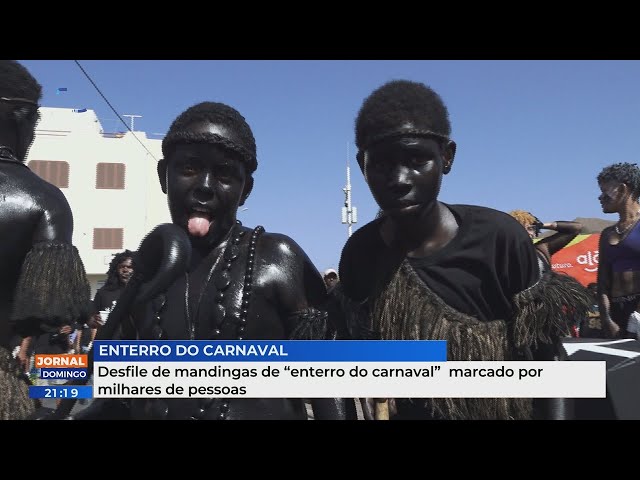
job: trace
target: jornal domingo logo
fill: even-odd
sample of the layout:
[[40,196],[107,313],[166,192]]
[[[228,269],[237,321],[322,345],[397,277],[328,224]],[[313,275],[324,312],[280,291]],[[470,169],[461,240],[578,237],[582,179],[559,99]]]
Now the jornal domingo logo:
[[599,255],[599,251],[591,252],[593,251],[589,251],[584,254],[578,255],[576,258],[577,263],[581,265],[585,265],[584,270],[591,273],[598,271]]
[[38,370],[38,377],[42,379],[83,379],[87,377],[88,357],[86,354],[73,355],[71,354],[39,354],[35,356],[35,366]]

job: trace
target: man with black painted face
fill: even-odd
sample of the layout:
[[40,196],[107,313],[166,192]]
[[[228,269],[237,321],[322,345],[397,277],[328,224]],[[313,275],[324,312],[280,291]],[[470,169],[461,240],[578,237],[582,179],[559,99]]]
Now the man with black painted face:
[[[190,107],[174,121],[163,141],[163,158],[157,166],[161,188],[167,195],[172,222],[186,232],[191,246],[191,256],[188,271],[178,277],[164,294],[153,300],[143,319],[136,313],[139,338],[181,340],[205,339],[224,340],[335,339],[335,330],[327,320],[327,314],[318,308],[328,299],[322,277],[300,246],[286,235],[266,232],[263,227],[246,228],[236,218],[238,208],[245,203],[253,187],[253,174],[257,167],[256,145],[250,126],[238,111],[222,103],[205,102]],[[212,399],[175,399],[133,400],[131,404],[132,418],[178,419],[307,419],[303,399],[270,398],[266,399]],[[320,399],[312,401],[315,419],[335,419],[356,418],[354,401],[335,399]]]
[[0,419],[24,418],[34,412],[34,403],[28,397],[27,385],[21,378],[24,365],[20,366],[12,359],[8,349],[12,336],[24,337],[21,350],[23,362],[31,337],[58,331],[77,322],[83,324],[89,315],[90,288],[78,250],[72,245],[73,217],[68,202],[61,191],[32,172],[25,163],[28,151],[35,137],[35,129],[39,118],[38,103],[42,95],[42,87],[24,66],[15,61],[1,60],[0,65]]
[[[400,340],[436,339],[448,341],[448,360],[491,361],[552,358],[561,347],[559,339],[569,333],[570,324],[562,323],[561,304],[570,304],[586,311],[589,305],[583,289],[577,282],[560,282],[552,272],[540,272],[533,244],[520,224],[505,213],[481,206],[447,204],[438,199],[442,180],[452,169],[457,144],[450,138],[451,128],[447,108],[438,94],[424,84],[398,79],[375,90],[363,103],[356,120],[357,161],[382,214],[355,232],[343,249],[339,270],[343,292],[354,307],[351,329],[360,338]],[[542,404],[534,408],[531,399],[441,399],[395,399],[394,419],[521,419],[546,416]],[[371,400],[364,403],[366,418],[374,418]]]

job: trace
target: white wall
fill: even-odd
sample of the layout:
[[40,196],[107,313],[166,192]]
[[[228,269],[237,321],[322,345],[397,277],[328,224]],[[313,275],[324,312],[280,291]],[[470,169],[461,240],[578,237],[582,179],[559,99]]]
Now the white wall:
[[[156,163],[161,157],[161,140],[147,138],[145,132],[128,132],[121,138],[108,138],[101,135],[102,127],[93,110],[77,114],[70,109],[40,107],[41,120],[37,127],[36,138],[29,152],[27,163],[32,160],[56,160],[69,162],[69,187],[61,189],[69,202],[74,216],[74,227],[73,242],[79,251],[92,285],[92,296],[98,282],[104,279],[112,256],[122,250],[93,249],[93,228],[124,228],[123,249],[136,250],[144,236],[156,225],[170,221],[166,197],[161,191],[156,172]],[[125,190],[96,189],[96,167],[99,162],[125,163]]]

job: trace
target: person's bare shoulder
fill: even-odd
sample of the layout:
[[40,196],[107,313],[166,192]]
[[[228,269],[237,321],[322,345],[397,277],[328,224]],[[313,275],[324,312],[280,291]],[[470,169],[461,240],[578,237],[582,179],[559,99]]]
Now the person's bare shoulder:
[[16,185],[23,194],[28,195],[40,203],[46,203],[50,204],[51,208],[61,208],[66,209],[70,206],[64,194],[60,188],[46,181],[30,170],[22,169],[12,175],[16,183]]
[[615,225],[611,225],[604,228],[600,233],[599,243],[602,244],[615,230]]
[[256,257],[257,261],[254,280],[274,297],[278,299],[291,310],[303,304],[317,305],[326,295],[326,290],[322,277],[317,269],[301,246],[290,237],[280,233],[264,233],[256,248]]
[[290,237],[284,234],[278,233],[264,232],[260,241],[260,254],[263,259],[269,259],[270,263],[283,266],[289,264],[297,265],[310,261],[305,251]]
[[32,207],[38,211],[40,227],[36,235],[35,241],[56,240],[71,242],[71,237],[73,230],[73,215],[69,202],[60,188],[44,180],[28,169],[18,177],[20,190],[18,194],[25,196],[25,204],[29,199]]

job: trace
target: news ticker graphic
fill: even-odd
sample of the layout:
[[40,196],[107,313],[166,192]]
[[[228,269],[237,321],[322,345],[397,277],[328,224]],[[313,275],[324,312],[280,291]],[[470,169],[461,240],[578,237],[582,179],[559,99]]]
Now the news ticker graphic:
[[36,399],[76,399],[93,398],[91,386],[60,385],[49,384],[49,382],[56,382],[74,380],[86,380],[88,375],[88,355],[84,354],[35,354],[34,365],[36,373],[32,378],[35,385],[29,385],[29,397]]
[[533,398],[537,397],[606,398],[606,365],[604,361],[574,362],[509,361],[501,362],[447,362],[445,341],[368,341],[97,341],[94,347],[93,393],[95,398],[199,398],[216,397],[239,398],[301,398],[366,397],[430,398],[463,397],[488,398],[511,397]]
[[88,399],[93,398],[92,392],[93,390],[92,386],[53,385],[51,386],[29,386],[29,397],[35,399]]

